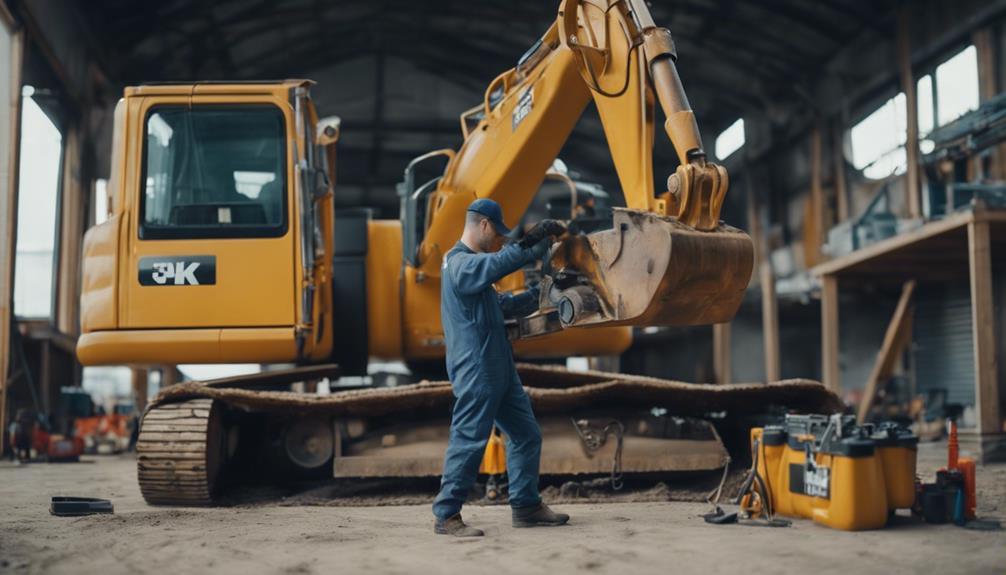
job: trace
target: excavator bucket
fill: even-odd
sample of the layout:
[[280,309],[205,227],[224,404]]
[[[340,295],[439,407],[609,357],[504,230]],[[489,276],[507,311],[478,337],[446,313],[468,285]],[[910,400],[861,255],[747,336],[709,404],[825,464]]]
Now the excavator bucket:
[[[544,315],[557,315],[562,327],[609,325],[696,325],[729,322],[738,310],[751,275],[753,263],[753,245],[749,236],[742,231],[721,223],[712,231],[699,231],[674,218],[632,209],[615,209],[612,229],[584,235],[569,235],[555,247],[543,278],[541,307]],[[544,326],[547,322],[529,321],[527,326]],[[534,335],[525,328],[523,335]]]

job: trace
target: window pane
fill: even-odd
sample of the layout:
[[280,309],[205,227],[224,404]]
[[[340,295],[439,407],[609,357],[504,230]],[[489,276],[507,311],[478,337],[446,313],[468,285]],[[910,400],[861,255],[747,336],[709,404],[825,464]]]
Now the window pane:
[[43,318],[52,317],[54,263],[57,217],[57,202],[60,186],[62,147],[62,136],[58,128],[32,97],[33,88],[26,86],[22,103],[21,148],[20,153],[14,300],[14,313],[20,317]]
[[187,107],[159,107],[152,110],[147,119],[144,225],[142,233],[143,238],[176,238],[278,236],[284,234],[286,218],[284,117],[277,108],[270,106],[223,107],[205,106],[191,109]]
[[975,46],[970,46],[936,68],[938,123],[942,125],[952,121],[968,111],[977,109],[979,102],[979,92],[977,58]]
[[931,75],[926,75],[919,80],[917,84],[918,127],[920,136],[924,136],[930,133],[934,126],[934,116],[932,86],[932,79]]
[[901,173],[904,169],[904,144],[906,140],[906,122],[905,97],[903,93],[899,93],[852,128],[850,134],[852,147],[853,163],[856,168],[862,170],[867,177],[880,178],[895,173]]
[[716,138],[715,145],[715,153],[717,158],[721,160],[726,158],[738,149],[745,143],[744,122],[742,118],[737,120],[725,130]]

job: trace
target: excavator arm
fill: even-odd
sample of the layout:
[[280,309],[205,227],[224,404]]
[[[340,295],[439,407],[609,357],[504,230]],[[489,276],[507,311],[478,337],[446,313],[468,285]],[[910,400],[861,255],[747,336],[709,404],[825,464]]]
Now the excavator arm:
[[[461,235],[465,209],[474,198],[491,198],[500,203],[507,221],[516,221],[526,210],[551,165],[590,100],[596,105],[627,206],[615,211],[611,229],[585,235],[569,234],[554,246],[544,271],[540,316],[523,324],[522,335],[528,336],[579,325],[686,325],[728,322],[736,312],[750,277],[753,251],[749,236],[718,221],[728,184],[727,170],[707,160],[695,120],[677,72],[675,47],[669,31],[655,25],[643,0],[564,0],[555,23],[515,67],[497,76],[488,86],[482,104],[462,114],[463,145],[450,160],[427,206],[428,227],[415,262],[421,275],[438,277],[441,257]],[[665,113],[664,129],[680,160],[676,169],[667,179],[667,189],[657,193],[654,183],[653,148],[656,101]]]

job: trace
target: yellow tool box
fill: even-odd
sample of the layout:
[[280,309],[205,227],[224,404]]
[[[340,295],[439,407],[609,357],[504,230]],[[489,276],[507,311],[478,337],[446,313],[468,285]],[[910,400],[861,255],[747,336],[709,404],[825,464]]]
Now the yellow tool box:
[[915,475],[918,439],[906,428],[894,424],[856,425],[854,416],[788,415],[783,425],[751,429],[752,470],[741,505],[749,515],[770,517],[774,514],[808,518],[829,527],[846,530],[874,529],[883,527],[893,510],[912,507],[915,497]]

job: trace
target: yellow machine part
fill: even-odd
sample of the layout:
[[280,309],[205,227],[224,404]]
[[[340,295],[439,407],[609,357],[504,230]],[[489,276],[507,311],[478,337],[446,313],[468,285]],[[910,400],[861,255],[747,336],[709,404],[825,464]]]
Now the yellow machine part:
[[[290,192],[302,185],[296,161],[287,161],[283,173],[286,219],[283,235],[224,241],[216,238],[152,240],[141,233],[145,164],[144,148],[151,119],[162,107],[191,108],[197,105],[247,106],[269,110],[282,120],[283,157],[303,158],[308,132],[302,127],[315,125],[318,119],[308,99],[299,109],[291,105],[291,95],[307,88],[309,81],[291,80],[282,82],[254,84],[155,85],[127,88],[115,111],[112,168],[109,181],[112,215],[107,221],[88,230],[83,242],[82,333],[77,345],[77,356],[84,365],[146,363],[200,363],[318,361],[329,356],[332,344],[332,322],[321,319],[331,313],[331,271],[327,260],[320,259],[307,277],[303,272],[299,236],[313,232],[300,230],[302,194]],[[150,287],[137,280],[143,260],[212,258],[216,279],[209,285]],[[322,243],[332,245],[332,193],[313,199],[320,215]],[[310,309],[304,304],[306,292],[315,294]]]
[[499,431],[494,428],[486,447],[482,461],[478,473],[492,475],[500,475],[506,472],[506,460],[505,443],[503,438]]
[[[816,467],[827,469],[829,478],[827,496],[811,496],[799,491],[792,483],[793,471],[806,465],[806,455],[804,449],[793,448],[788,442],[780,445],[765,445],[762,428],[752,428],[750,436],[752,448],[758,447],[757,473],[763,478],[774,513],[788,516],[812,519],[816,522],[833,528],[854,531],[885,527],[890,511],[910,507],[914,500],[916,449],[904,447],[876,448],[869,456],[846,456],[812,451]],[[813,436],[795,437],[798,442],[814,440]]]

